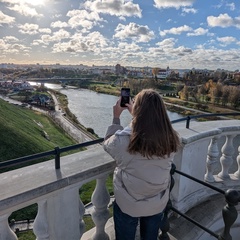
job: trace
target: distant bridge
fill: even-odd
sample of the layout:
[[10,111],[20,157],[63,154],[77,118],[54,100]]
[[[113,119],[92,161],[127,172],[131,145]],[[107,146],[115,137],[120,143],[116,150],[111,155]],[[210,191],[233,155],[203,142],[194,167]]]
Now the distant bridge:
[[92,78],[28,78],[27,81],[37,82],[42,83],[54,83],[58,82],[65,83],[71,81],[90,81],[94,79]]

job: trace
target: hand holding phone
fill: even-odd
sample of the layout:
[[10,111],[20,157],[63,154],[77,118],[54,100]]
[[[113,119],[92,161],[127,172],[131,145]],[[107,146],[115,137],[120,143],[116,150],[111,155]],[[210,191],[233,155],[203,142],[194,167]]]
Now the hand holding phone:
[[120,106],[122,107],[126,107],[125,103],[126,105],[126,103],[129,104],[130,102],[130,88],[122,88],[121,91],[121,101]]

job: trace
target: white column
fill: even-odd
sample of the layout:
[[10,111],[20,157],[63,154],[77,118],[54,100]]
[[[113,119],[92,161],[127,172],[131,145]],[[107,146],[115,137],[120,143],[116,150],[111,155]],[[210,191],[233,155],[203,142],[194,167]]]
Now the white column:
[[208,152],[207,159],[206,164],[207,162],[206,169],[206,173],[204,177],[204,180],[208,182],[214,182],[215,180],[213,176],[213,173],[215,169],[216,161],[217,163],[217,158],[219,154],[219,150],[218,147],[217,142],[219,138],[219,136],[216,136],[212,138],[210,143],[208,147]]
[[240,177],[240,147],[239,145],[238,150],[239,153],[236,160],[238,165],[238,169],[234,174],[234,175],[239,181]]
[[223,146],[221,150],[222,151],[222,155],[220,159],[221,167],[222,165],[222,171],[217,175],[222,179],[229,179],[230,177],[228,172],[230,167],[231,167],[233,161],[232,156],[234,152],[233,142],[233,138],[237,135],[227,135],[226,138],[225,144]]
[[33,227],[33,231],[37,238],[35,239],[38,240],[49,240],[48,224],[47,219],[47,200],[42,200],[38,202],[38,212],[36,217],[34,221]]
[[92,218],[94,222],[96,227],[96,231],[92,239],[95,240],[109,240],[109,237],[105,231],[105,226],[107,221],[109,217],[109,211],[107,208],[108,204],[110,200],[110,197],[105,184],[108,175],[105,175],[104,177],[97,179],[97,184],[92,196],[92,202],[94,206],[94,208],[92,214]]
[[0,217],[0,240],[17,240],[17,236],[15,234],[11,229],[8,223],[8,217],[11,215],[6,214],[1,216]]
[[63,190],[58,191],[48,199],[47,205],[47,209],[49,229],[49,235],[50,240],[79,240],[83,233],[84,232],[80,232],[80,228],[82,230],[84,229],[84,225],[82,221],[82,217],[85,210],[83,204],[80,204],[79,189],[79,185],[75,185],[77,186],[68,187],[61,189]]

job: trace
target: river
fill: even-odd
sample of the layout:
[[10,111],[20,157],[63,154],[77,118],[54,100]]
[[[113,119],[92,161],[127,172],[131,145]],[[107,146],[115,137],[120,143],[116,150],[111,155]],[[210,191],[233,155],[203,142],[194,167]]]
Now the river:
[[[70,110],[77,118],[80,123],[87,128],[92,128],[96,134],[100,137],[104,137],[107,127],[111,124],[112,120],[113,113],[113,107],[118,99],[118,97],[113,95],[103,94],[97,93],[93,91],[85,89],[71,88],[63,88],[58,84],[45,84],[46,87],[57,90],[66,95],[68,99],[68,106]],[[131,116],[126,109],[121,116],[121,123],[124,127],[128,125],[131,120]],[[170,120],[173,120],[184,117],[177,113],[168,111],[168,113]]]

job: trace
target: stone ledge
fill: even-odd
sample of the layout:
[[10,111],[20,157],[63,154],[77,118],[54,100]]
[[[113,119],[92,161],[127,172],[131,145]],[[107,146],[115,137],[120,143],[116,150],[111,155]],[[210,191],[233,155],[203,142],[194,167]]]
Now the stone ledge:
[[61,168],[56,170],[54,160],[51,160],[37,164],[7,172],[1,174],[1,179],[0,186],[1,190],[0,195],[0,210],[1,214],[8,213],[11,207],[11,211],[17,210],[22,207],[30,205],[29,203],[36,203],[38,198],[46,197],[46,195],[75,184],[82,184],[90,179],[105,173],[112,172],[115,166],[115,162],[110,155],[105,152],[102,147],[98,145],[95,148],[62,157],[61,158]]

